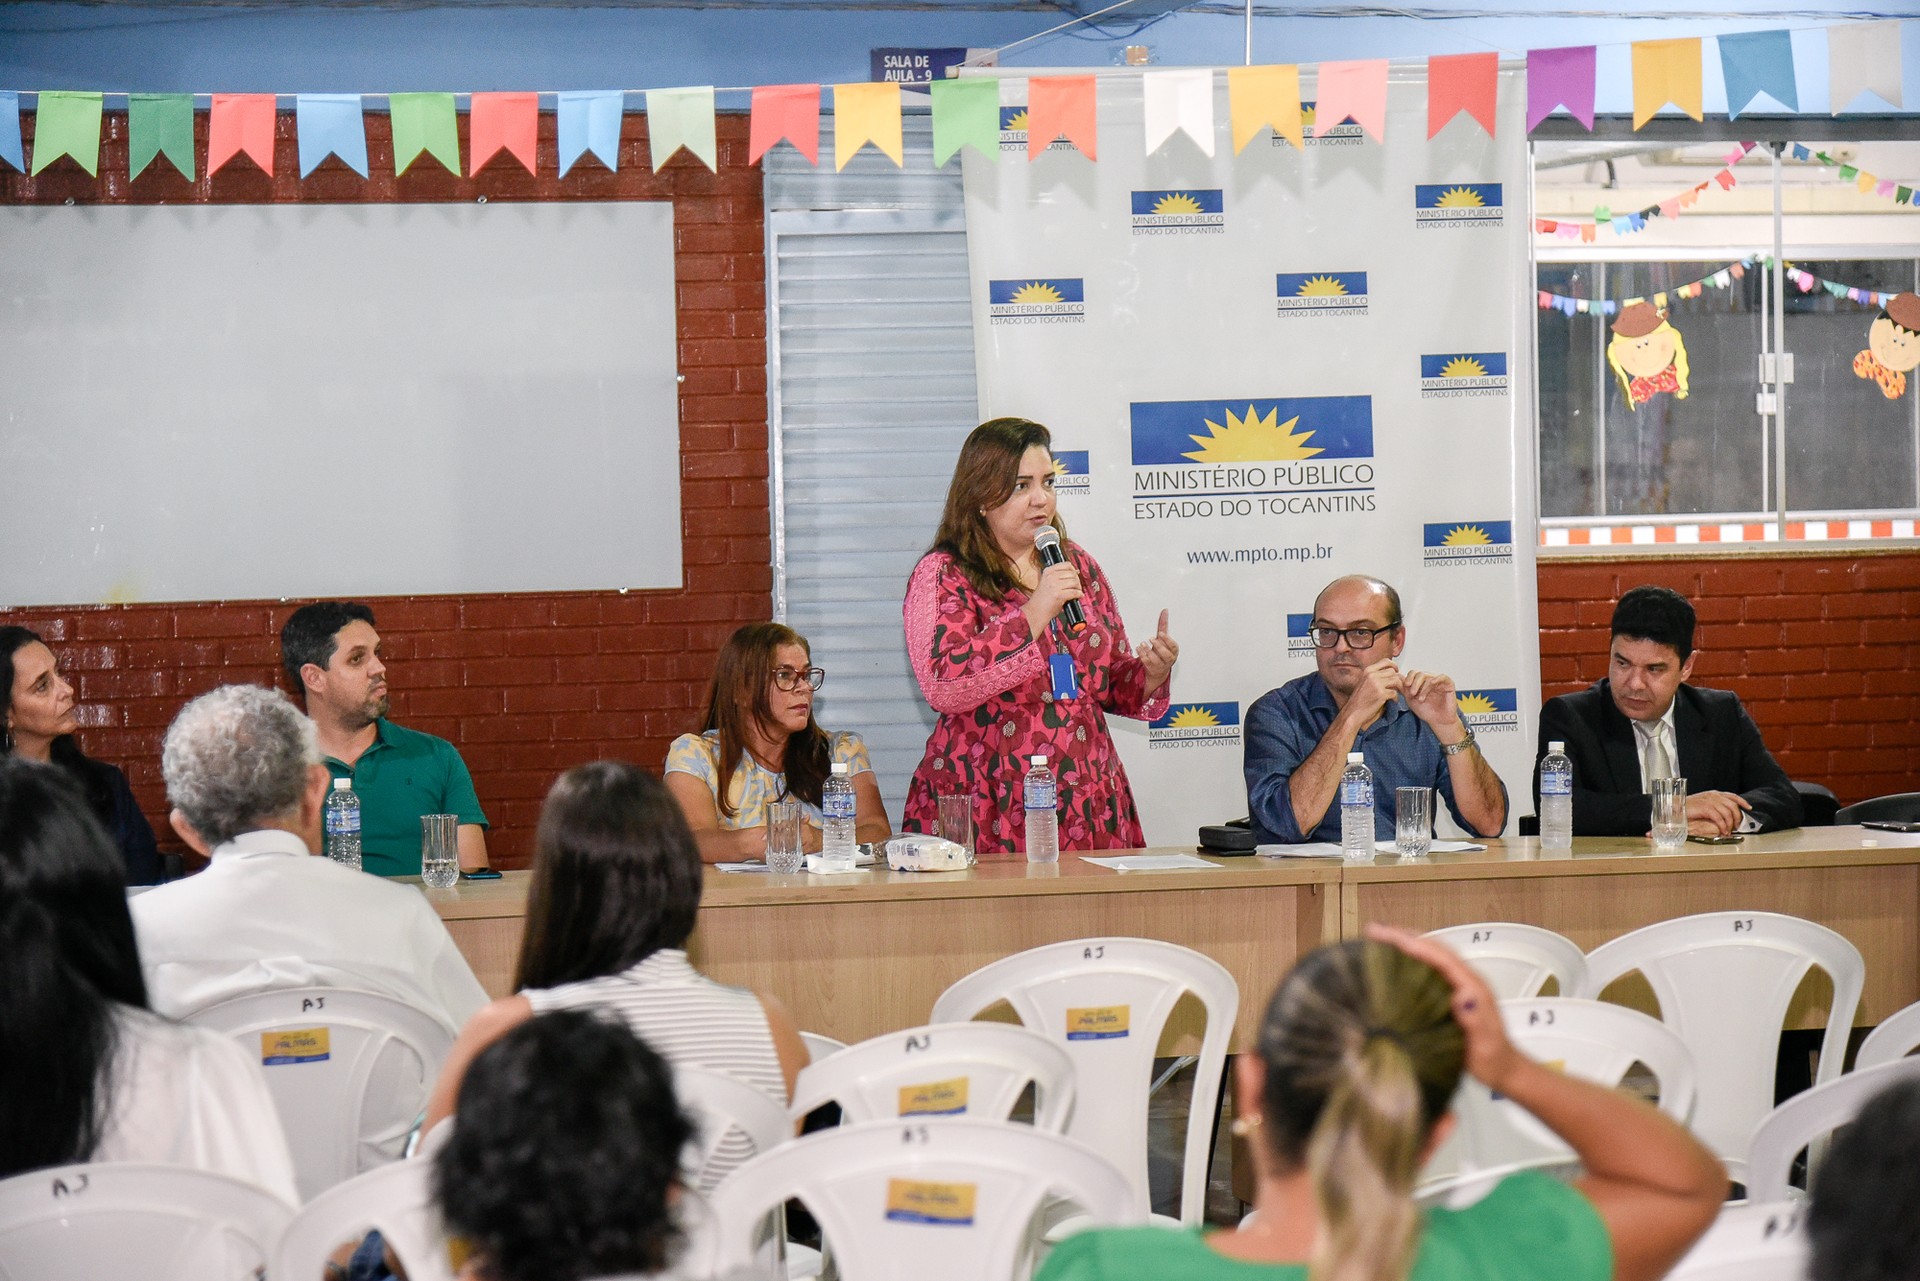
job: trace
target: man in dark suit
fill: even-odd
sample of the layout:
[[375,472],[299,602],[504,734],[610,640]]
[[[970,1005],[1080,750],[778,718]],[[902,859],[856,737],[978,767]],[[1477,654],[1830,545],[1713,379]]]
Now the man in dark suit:
[[1650,778],[1676,776],[1687,779],[1689,835],[1714,836],[1797,827],[1802,813],[1797,791],[1764,745],[1757,728],[1734,693],[1686,685],[1694,660],[1695,611],[1686,599],[1670,589],[1643,585],[1623,594],[1612,617],[1609,676],[1582,692],[1552,698],[1542,709],[1533,790],[1538,807],[1540,762],[1552,741],[1564,742],[1573,771],[1573,828],[1575,835],[1646,835],[1651,827]]

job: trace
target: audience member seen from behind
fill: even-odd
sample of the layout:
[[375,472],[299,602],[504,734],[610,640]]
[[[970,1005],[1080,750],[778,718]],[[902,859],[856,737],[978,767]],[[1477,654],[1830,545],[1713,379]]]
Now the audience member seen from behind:
[[1920,1107],[1920,1079],[1905,1078],[1876,1093],[1864,1106],[1851,1124],[1841,1130],[1815,1175],[1807,1231],[1811,1245],[1810,1281],[1911,1281],[1920,1271]]
[[124,773],[113,765],[87,757],[78,744],[75,688],[61,675],[55,656],[38,634],[23,626],[0,626],[0,687],[9,692],[0,734],[0,755],[58,765],[76,780],[92,811],[113,837],[124,864],[124,884],[149,886],[162,880],[162,865],[151,826],[135,801]]
[[846,763],[856,795],[856,841],[881,842],[892,830],[866,747],[859,735],[848,731],[824,732],[813,719],[813,700],[827,673],[813,666],[806,638],[780,623],[757,623],[736,629],[717,657],[702,733],[681,735],[672,742],[665,766],[665,781],[692,829],[704,862],[761,857],[767,842],[767,806],[774,801],[795,800],[805,808],[803,847],[818,852],[822,842],[821,792],[833,764]]
[[472,1251],[462,1275],[468,1281],[574,1281],[587,1277],[680,1275],[675,1265],[683,1245],[676,1221],[680,1156],[694,1128],[677,1103],[669,1065],[621,1023],[585,1010],[556,1010],[524,1021],[476,1055],[459,1088],[460,1123],[434,1157],[433,1187],[449,1233]]
[[[716,983],[693,969],[684,950],[699,906],[703,871],[690,830],[660,780],[626,762],[600,761],[568,770],[549,792],[540,819],[514,996],[493,1002],[470,1021],[455,1044],[428,1105],[428,1128],[454,1112],[464,1074],[479,1052],[536,1014],[556,1009],[597,1009],[615,1014],[672,1064],[731,1075],[784,1104],[808,1056],[788,1011],[771,998]],[[703,1191],[753,1154],[746,1135],[736,1132],[724,1137],[700,1178]]]
[[[347,988],[395,998],[434,1018],[453,1035],[488,999],[439,916],[415,888],[364,875],[321,856],[321,807],[330,777],[320,762],[313,725],[282,694],[256,685],[219,687],[187,704],[167,732],[162,759],[175,829],[188,845],[211,859],[206,870],[138,897],[132,907],[143,966],[155,1011],[182,1018],[223,1001],[263,991],[315,987]],[[419,1110],[418,1061],[398,1043],[387,1046],[369,1077],[383,1086],[372,1092],[360,1121],[366,1164],[397,1158]]]
[[144,1162],[190,1166],[246,1180],[298,1204],[291,1157],[260,1068],[236,1045],[210,1032],[175,1024],[150,1012],[123,885],[123,863],[77,786],[63,771],[17,759],[0,759],[0,954],[7,970],[0,984],[0,1178],[56,1164],[92,1161]]
[[464,872],[487,868],[486,821],[467,768],[457,749],[444,739],[400,726],[389,720],[389,684],[373,613],[365,604],[328,601],[303,606],[290,615],[280,632],[282,663],[291,687],[300,693],[317,730],[324,763],[334,778],[349,778],[361,806],[363,869],[383,876],[417,876],[421,873],[422,815],[451,813],[457,816],[458,863]]
[[[1482,978],[1444,945],[1397,930],[1374,929],[1370,938],[1314,950],[1284,979],[1267,1008],[1256,1053],[1237,1062],[1236,1128],[1248,1134],[1257,1170],[1256,1216],[1241,1228],[1208,1235],[1149,1227],[1087,1232],[1063,1242],[1040,1273],[1039,1281],[1161,1281],[1304,1276],[1311,1281],[1608,1281],[1655,1281],[1710,1226],[1727,1191],[1726,1176],[1712,1154],[1676,1123],[1628,1095],[1564,1075],[1524,1056],[1507,1038],[1496,1000]],[[1570,1187],[1535,1171],[1512,1174],[1472,1207],[1421,1212],[1411,1198],[1418,1169],[1455,1124],[1448,1107],[1463,1070],[1532,1113],[1575,1149],[1586,1172]]]

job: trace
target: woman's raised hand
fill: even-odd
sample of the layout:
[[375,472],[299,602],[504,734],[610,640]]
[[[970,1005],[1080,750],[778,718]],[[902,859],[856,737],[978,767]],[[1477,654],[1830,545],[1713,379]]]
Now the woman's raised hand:
[[1081,599],[1083,592],[1080,576],[1070,561],[1043,567],[1036,585],[1023,611],[1029,623],[1031,633],[1037,640],[1069,601]]
[[1400,928],[1371,923],[1364,928],[1367,938],[1392,945],[1435,968],[1453,987],[1451,1010],[1465,1037],[1466,1070],[1478,1080],[1497,1092],[1515,1068],[1528,1061],[1509,1039],[1497,1000],[1483,977],[1457,953],[1443,943]]

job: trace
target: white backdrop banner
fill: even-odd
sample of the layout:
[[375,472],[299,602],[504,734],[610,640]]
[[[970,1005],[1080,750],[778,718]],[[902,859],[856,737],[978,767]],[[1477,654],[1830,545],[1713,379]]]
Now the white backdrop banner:
[[1253,699],[1314,667],[1306,626],[1317,590],[1342,573],[1375,573],[1400,589],[1408,628],[1402,665],[1452,675],[1468,720],[1511,793],[1510,817],[1531,812],[1530,775],[1539,696],[1535,540],[1529,190],[1522,73],[1502,70],[1497,140],[1462,115],[1428,141],[1424,75],[1395,69],[1384,144],[1349,123],[1315,128],[1303,151],[1265,133],[1232,155],[1224,74],[1213,77],[1222,136],[1211,158],[1181,134],[1144,156],[1140,81],[1102,76],[1097,164],[1062,143],[1027,161],[1022,79],[1003,79],[1002,152],[997,163],[966,153],[965,190],[982,417],[1028,416],[1053,430],[1064,522],[1112,579],[1133,641],[1149,636],[1163,606],[1182,649],[1170,715],[1152,724],[1111,720],[1151,844],[1191,844],[1197,827],[1246,814],[1240,720]]

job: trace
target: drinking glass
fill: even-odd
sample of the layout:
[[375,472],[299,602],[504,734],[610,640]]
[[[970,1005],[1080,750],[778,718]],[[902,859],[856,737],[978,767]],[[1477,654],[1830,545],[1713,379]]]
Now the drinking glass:
[[767,806],[767,843],[766,862],[770,871],[781,874],[792,874],[799,871],[804,861],[803,836],[804,829],[803,808],[798,801],[774,801]]
[[1687,780],[1681,776],[1651,780],[1652,812],[1652,838],[1655,849],[1671,851],[1680,848],[1685,842],[1688,832],[1687,807]]
[[1425,787],[1401,787],[1396,789],[1396,849],[1401,858],[1425,857],[1430,851],[1432,834],[1432,789]]
[[452,888],[458,880],[457,834],[458,816],[453,814],[428,814],[422,816],[421,877],[426,886],[437,889]]
[[938,833],[942,838],[965,847],[970,862],[974,855],[972,816],[973,798],[966,794],[944,794],[937,797]]

